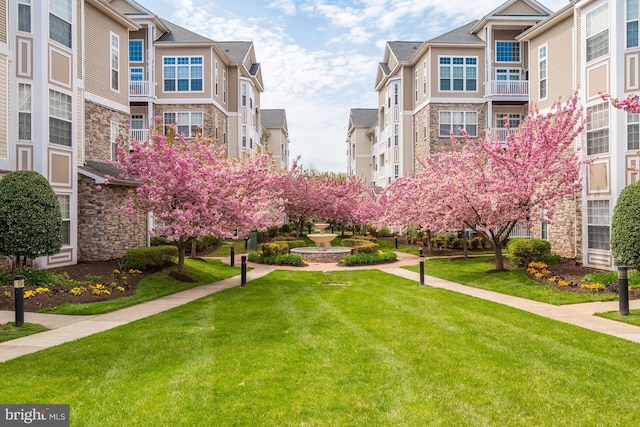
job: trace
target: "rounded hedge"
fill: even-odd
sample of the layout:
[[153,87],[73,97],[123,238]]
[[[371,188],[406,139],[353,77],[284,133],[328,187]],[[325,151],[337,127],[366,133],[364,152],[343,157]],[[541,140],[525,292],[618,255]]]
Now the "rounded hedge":
[[543,239],[531,238],[519,238],[509,241],[507,246],[511,260],[515,262],[517,266],[522,267],[527,265],[531,262],[538,261],[542,261],[551,254],[551,247],[549,242]]
[[616,203],[612,219],[611,234],[611,249],[616,265],[640,268],[640,180],[636,183],[626,186],[622,191]]
[[42,256],[57,254],[60,250],[62,243],[62,236],[61,232],[62,218],[58,198],[45,177],[34,171],[17,171],[8,173],[0,182],[0,246],[0,254],[12,257],[21,257],[25,256],[32,259]]

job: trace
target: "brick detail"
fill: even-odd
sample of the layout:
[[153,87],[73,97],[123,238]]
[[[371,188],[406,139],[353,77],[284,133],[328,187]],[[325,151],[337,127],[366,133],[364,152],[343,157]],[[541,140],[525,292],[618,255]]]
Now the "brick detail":
[[84,129],[85,137],[84,155],[86,160],[101,162],[111,158],[111,144],[110,140],[111,130],[111,121],[117,121],[119,124],[119,139],[128,143],[129,138],[130,116],[123,112],[111,109],[107,107],[85,100],[85,125]]
[[[224,112],[212,104],[156,104],[154,112],[155,116],[163,119],[164,112],[189,111],[196,111],[203,112],[203,126],[202,133],[205,138],[215,139],[218,144],[224,143],[223,139],[225,134],[229,136],[228,127],[228,119]],[[216,113],[218,118],[217,123],[217,139],[216,136]]]
[[[575,259],[580,263],[582,259],[582,202],[582,198],[579,194],[576,199],[569,199],[558,203],[554,208],[554,215],[548,227],[548,239],[551,245],[552,252],[569,259]],[[531,227],[531,237],[541,238],[541,226],[537,224]]]
[[122,210],[131,187],[112,185],[103,186],[101,191],[95,190],[95,182],[89,178],[79,174],[78,185],[78,261],[90,262],[110,260],[120,258],[127,249],[140,246],[146,246],[147,223],[145,215],[139,215],[131,216]]

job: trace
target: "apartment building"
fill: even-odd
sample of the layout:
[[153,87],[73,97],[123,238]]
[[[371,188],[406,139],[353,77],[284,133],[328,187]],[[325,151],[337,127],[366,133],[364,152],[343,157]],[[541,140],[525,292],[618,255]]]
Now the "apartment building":
[[286,114],[285,109],[261,109],[261,120],[263,140],[262,145],[266,153],[269,153],[278,169],[286,170],[289,166],[290,154],[289,148],[290,142]]
[[371,175],[377,172],[378,163],[376,156],[371,154],[376,147],[377,141],[376,125],[378,120],[378,109],[351,109],[347,134],[347,155],[348,159],[347,168],[347,175],[354,176],[361,180],[365,185],[370,186],[373,184]]
[[630,114],[612,107],[601,99],[600,93],[609,93],[621,99],[640,90],[639,60],[640,50],[638,38],[638,0],[611,1],[603,0],[582,0],[572,2],[520,37],[523,42],[529,43],[531,60],[531,99],[543,111],[560,97],[565,98],[575,91],[579,91],[582,105],[592,114],[582,139],[575,144],[584,160],[581,197],[560,207],[548,229],[548,237],[554,247],[571,246],[578,260],[587,266],[604,269],[614,269],[610,248],[610,230],[612,213],[619,195],[624,187],[639,178],[628,171],[627,167],[637,167],[640,163],[640,120],[637,114]]
[[[378,114],[375,135],[378,142],[372,146],[370,166],[364,162],[357,165],[355,175],[369,175],[373,185],[384,187],[398,177],[414,173],[419,164],[415,159],[448,149],[451,130],[460,137],[462,128],[472,137],[485,137],[489,131],[498,139],[506,139],[507,125],[515,129],[528,112],[529,92],[529,59],[527,42],[515,39],[521,33],[549,16],[551,11],[534,0],[509,0],[481,18],[427,41],[391,41],[386,44],[383,59],[378,68],[375,89],[378,95]],[[351,155],[361,149],[351,147]]]
[[36,170],[48,179],[59,199],[63,216],[63,247],[59,254],[36,260],[40,267],[64,266],[81,261],[97,261],[118,258],[128,248],[146,244],[150,219],[145,215],[131,217],[121,210],[129,189],[138,184],[130,179],[116,179],[99,191],[95,188],[119,172],[108,161],[114,159],[117,145],[127,144],[130,137],[145,141],[151,128],[163,129],[173,123],[188,138],[198,131],[226,146],[229,156],[251,155],[260,151],[262,138],[260,95],[263,90],[262,73],[251,42],[216,42],[162,19],[132,0],[52,0],[45,2],[26,0],[0,1],[0,99],[0,117],[6,125],[0,128],[0,175],[15,170]]

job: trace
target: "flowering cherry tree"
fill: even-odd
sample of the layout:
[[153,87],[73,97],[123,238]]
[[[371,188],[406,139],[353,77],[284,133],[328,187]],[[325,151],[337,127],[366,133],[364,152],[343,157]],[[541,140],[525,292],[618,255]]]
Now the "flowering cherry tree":
[[264,229],[278,220],[278,199],[269,188],[274,176],[265,156],[250,160],[227,159],[224,149],[216,146],[214,141],[198,136],[187,141],[182,134],[175,138],[171,130],[168,137],[154,132],[148,142],[131,141],[130,152],[118,147],[118,162],[114,163],[124,174],[142,183],[130,194],[125,209],[131,213],[153,213],[156,224],[153,234],[165,236],[179,248],[178,272],[183,273],[186,248],[193,239],[209,234],[222,237],[231,237],[236,229]]
[[329,198],[326,201],[325,207],[321,213],[321,216],[335,221],[343,226],[342,231],[344,234],[344,225],[353,225],[357,223],[370,221],[373,214],[367,209],[373,206],[372,202],[374,197],[371,189],[365,186],[363,182],[355,177],[344,174],[326,173],[321,175],[321,183],[325,188],[325,192]]
[[504,144],[490,138],[474,140],[465,135],[465,144],[457,144],[452,136],[454,150],[423,159],[427,169],[422,177],[427,195],[421,202],[424,206],[432,203],[442,210],[441,224],[451,229],[458,228],[463,224],[486,238],[494,248],[497,270],[504,270],[503,258],[501,249],[516,224],[532,221],[549,221],[553,216],[555,204],[580,192],[580,162],[572,145],[583,130],[584,118],[575,93],[563,104],[556,102],[548,114],[540,114],[536,108],[532,107],[527,117],[515,132],[509,135]]
[[[637,114],[640,113],[640,97],[636,94],[632,94],[628,95],[626,99],[620,99],[613,97],[609,94],[602,94],[601,96],[604,101],[610,101],[615,108],[623,110],[629,113]],[[627,168],[633,175],[637,175],[639,171],[635,166]],[[640,156],[640,150],[636,153]]]

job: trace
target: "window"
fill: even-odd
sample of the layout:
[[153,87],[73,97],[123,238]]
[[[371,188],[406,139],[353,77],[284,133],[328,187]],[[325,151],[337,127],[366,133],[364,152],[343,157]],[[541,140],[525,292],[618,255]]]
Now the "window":
[[203,123],[203,112],[164,112],[164,124],[165,134],[168,134],[168,127],[175,122],[177,126],[176,132],[179,134],[184,134],[185,138],[194,137],[197,132],[201,131]]
[[67,47],[71,48],[71,31],[72,13],[71,0],[49,0],[49,38]]
[[396,124],[394,126],[394,146],[398,147],[397,146],[399,145],[399,126],[400,125]]
[[399,83],[394,83],[393,86],[393,104],[397,106],[398,104],[399,106]]
[[496,80],[501,81],[519,81],[520,79],[520,69],[496,69]]
[[425,60],[423,63],[423,94],[426,95],[427,93],[427,63]]
[[111,89],[117,91],[119,90],[119,36],[113,33],[110,33],[111,45],[111,58],[110,62],[111,66]]
[[243,125],[242,128],[242,147],[246,147],[247,145],[247,130],[246,125]]
[[71,231],[70,208],[70,195],[57,195],[61,213],[62,220],[61,229],[62,240],[62,244],[67,246],[71,244]]
[[608,103],[603,103],[593,106],[588,109],[591,115],[591,117],[587,125],[587,155],[592,155],[606,153],[609,151],[609,110]]
[[143,40],[129,40],[129,62],[143,62]]
[[545,222],[549,219],[548,218],[546,214],[546,210],[542,209],[541,212],[541,220],[542,218],[540,231],[541,235],[541,239],[545,240],[549,240],[548,231],[548,222]]
[[477,91],[477,57],[439,57],[440,91]]
[[594,200],[592,201],[587,201],[588,215],[588,248],[593,249],[610,250],[610,211],[609,200]]
[[217,59],[215,62],[215,72],[214,79],[215,93],[216,97],[218,94],[218,87],[219,73],[218,69],[219,65]]
[[415,83],[414,81],[415,87],[415,101],[418,101],[418,70],[415,70]]
[[538,54],[538,65],[539,93],[539,97],[541,100],[547,98],[547,58],[548,54],[547,49],[547,45],[542,45],[544,46],[539,47]]
[[247,85],[246,83],[242,83],[241,90],[241,105],[244,107],[246,107],[247,103]]
[[394,177],[396,180],[399,176],[399,165],[394,165]]
[[640,150],[640,114],[627,113],[627,150],[631,151],[635,151]]
[[629,48],[634,47],[638,47],[638,20],[639,16],[638,9],[638,0],[626,0],[626,47]]
[[203,92],[203,57],[163,57],[163,79],[165,92]]
[[227,100],[227,75],[226,70],[223,70],[223,102],[227,103],[226,102]]
[[140,114],[132,114],[130,120],[130,128],[133,130],[140,130],[144,129],[144,115]]
[[31,0],[18,0],[18,30],[24,32],[31,33]]
[[462,134],[461,129],[464,129],[468,134],[468,135],[473,137],[477,136],[478,121],[477,120],[477,112],[447,111],[441,111],[439,114],[439,135],[442,137],[449,137],[453,130],[455,136],[461,136]]
[[31,84],[18,83],[18,108],[19,114],[18,135],[18,139],[29,141],[32,139],[31,132],[31,114],[32,110],[31,97]]
[[521,121],[521,114],[496,114],[496,128],[506,128],[508,123],[509,129],[516,129],[520,125]]
[[586,51],[587,61],[591,61],[609,53],[609,31],[608,27],[609,23],[608,3],[606,3],[586,14]]
[[496,62],[520,62],[520,43],[513,41],[496,41]]
[[53,90],[49,90],[49,143],[58,144],[68,146],[72,146],[72,99],[70,96]]
[[131,69],[130,67],[130,81],[143,81],[144,73],[143,68],[136,67],[132,67]]
[[110,123],[110,133],[111,155],[111,160],[118,160],[117,151],[119,135],[119,122],[112,120]]

